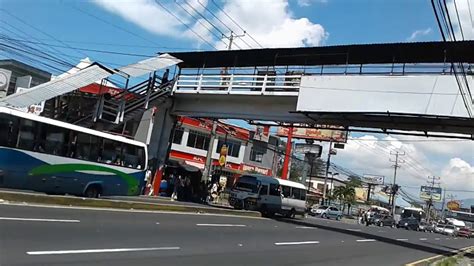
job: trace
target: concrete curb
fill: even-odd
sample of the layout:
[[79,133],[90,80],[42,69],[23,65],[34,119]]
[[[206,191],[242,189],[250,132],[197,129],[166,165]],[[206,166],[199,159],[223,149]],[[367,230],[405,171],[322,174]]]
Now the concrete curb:
[[202,213],[211,214],[224,214],[251,217],[261,217],[260,212],[248,211],[233,210],[218,208],[169,204],[145,203],[121,200],[99,199],[95,199],[70,196],[55,196],[32,193],[18,192],[0,191],[0,200],[19,203],[23,202],[47,205],[58,205],[69,206],[88,207],[103,208],[122,209],[131,210],[129,209],[140,210],[160,211],[175,212]]
[[444,254],[434,256],[423,259],[413,262],[407,264],[404,266],[427,266],[432,265],[439,261],[440,261],[445,258],[455,256],[461,254],[470,253],[474,252],[474,246],[471,246],[464,248]]

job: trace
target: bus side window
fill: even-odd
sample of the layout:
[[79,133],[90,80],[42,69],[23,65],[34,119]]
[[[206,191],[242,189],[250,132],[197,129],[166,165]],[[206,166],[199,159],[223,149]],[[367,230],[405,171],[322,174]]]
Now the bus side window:
[[300,195],[300,200],[306,200],[306,190],[301,189],[300,192],[301,192]]
[[291,188],[286,186],[282,186],[282,193],[285,198],[289,198],[290,197],[291,189]]
[[109,164],[122,165],[123,165],[122,154],[122,150],[121,143],[112,140],[106,139],[103,140],[104,146],[103,144],[102,158],[102,162]]
[[20,124],[19,135],[18,144],[18,148],[26,150],[33,151],[35,144],[35,136],[36,130],[38,127],[37,122],[31,120],[23,119]]
[[44,148],[46,153],[54,155],[64,156],[66,152],[65,146],[66,144],[65,139],[68,133],[66,129],[54,126],[43,124],[44,144]]
[[0,146],[13,147],[16,145],[17,135],[17,129],[18,119],[10,115],[6,114],[0,114]]
[[267,195],[268,193],[268,186],[266,185],[262,185],[260,191],[260,193],[258,194],[263,195]]
[[279,185],[277,184],[270,184],[270,188],[269,195],[276,196],[281,196],[280,192],[278,188]]
[[293,199],[300,199],[301,189],[295,188],[293,186],[292,190],[291,197]]
[[139,152],[139,147],[128,144],[123,144],[123,160],[124,166],[132,168],[136,168],[141,164],[139,160],[139,156],[140,150]]
[[89,160],[94,162],[98,162],[100,158],[101,147],[102,145],[101,143],[102,139],[96,136],[90,136],[90,153]]

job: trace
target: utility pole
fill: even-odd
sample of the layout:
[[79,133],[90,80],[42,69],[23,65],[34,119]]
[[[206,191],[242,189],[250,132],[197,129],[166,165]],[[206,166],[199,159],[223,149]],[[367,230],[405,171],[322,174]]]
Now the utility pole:
[[[434,188],[435,186],[440,184],[440,182],[435,182],[438,180],[440,180],[440,178],[435,176],[431,176],[433,177],[428,177],[428,179],[427,183],[429,184],[430,188]],[[431,213],[430,214],[432,203],[433,205],[433,197],[431,192],[430,194],[430,198],[427,203],[427,219],[428,223],[430,221]]]
[[332,139],[331,137],[329,144],[328,152],[328,156],[326,166],[326,172],[324,181],[323,192],[323,204],[327,203],[326,202],[326,198],[327,182],[329,171],[330,163],[332,148]]
[[[202,179],[206,182],[208,181],[210,176],[211,176],[212,170],[211,172],[212,164],[212,155],[214,148],[214,144],[216,136],[217,122],[217,120],[213,120],[213,121],[210,140],[209,146],[207,151],[205,169],[204,167],[203,175]],[[230,39],[229,40],[228,50],[231,50],[234,39],[235,38],[243,37],[246,35],[244,34],[240,35],[236,35],[231,31],[230,36],[222,35],[222,37]],[[227,67],[224,67],[222,75],[227,75]],[[227,78],[223,78],[224,81]]]
[[396,201],[396,191],[394,190],[396,185],[396,183],[397,169],[401,166],[398,164],[406,162],[398,157],[400,156],[404,156],[406,152],[402,151],[403,152],[397,151],[391,151],[390,154],[395,156],[395,160],[390,159],[390,161],[396,163],[393,165],[394,169],[394,174],[392,188],[392,203],[391,201],[392,207],[392,216],[395,217]]

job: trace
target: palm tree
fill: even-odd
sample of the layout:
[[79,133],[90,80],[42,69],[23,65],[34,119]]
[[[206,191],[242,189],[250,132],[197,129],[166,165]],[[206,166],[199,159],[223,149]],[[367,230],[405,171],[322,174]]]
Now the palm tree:
[[351,185],[347,184],[349,185],[336,187],[333,190],[333,194],[334,198],[338,199],[340,203],[343,207],[343,212],[347,203],[348,207],[348,215],[350,210],[350,206],[355,200],[355,188]]

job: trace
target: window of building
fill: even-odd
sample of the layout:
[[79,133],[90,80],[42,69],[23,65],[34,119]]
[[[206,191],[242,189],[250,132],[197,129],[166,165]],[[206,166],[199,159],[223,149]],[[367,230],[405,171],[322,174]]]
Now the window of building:
[[236,157],[236,159],[239,155],[241,144],[241,142],[237,141],[229,140],[225,141],[225,139],[221,138],[219,138],[218,143],[216,150],[216,153],[220,153],[220,151],[224,143],[227,145],[228,151],[228,156]]
[[184,128],[180,127],[179,127],[174,130],[173,140],[172,138],[172,143],[179,144],[181,144],[183,135],[184,133]]
[[211,137],[207,134],[202,133],[198,131],[190,130],[188,138],[187,145],[189,147],[205,150],[207,150],[209,146],[210,138]]
[[263,157],[265,153],[260,149],[255,149],[253,146],[251,149],[250,156],[249,160],[256,162],[261,162],[263,161]]

